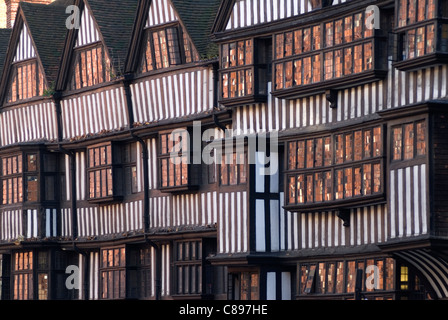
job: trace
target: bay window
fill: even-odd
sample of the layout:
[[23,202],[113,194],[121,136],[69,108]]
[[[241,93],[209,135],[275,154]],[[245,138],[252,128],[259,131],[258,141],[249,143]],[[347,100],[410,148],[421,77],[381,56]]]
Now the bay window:
[[304,210],[318,206],[337,206],[341,204],[345,205],[351,202],[367,201],[372,198],[376,200],[384,196],[383,173],[384,168],[383,159],[383,126],[373,127],[333,134],[320,137],[288,141],[286,150],[287,154],[286,186],[286,207],[290,210]]
[[[266,88],[267,80],[269,48],[270,44],[266,41],[252,38],[229,43],[225,43],[221,45],[220,87],[220,102],[226,105],[231,105],[249,102],[265,101],[267,92]],[[253,49],[256,45],[258,50]],[[293,41],[291,38],[286,41]]]
[[274,69],[273,82],[273,94],[280,98],[291,98],[315,92],[318,84],[325,83],[329,86],[349,85],[354,83],[374,81],[386,75],[385,55],[381,52],[384,48],[384,37],[380,36],[380,31],[365,27],[366,12],[362,11],[343,17],[329,21],[325,21],[317,24],[283,32],[274,35],[275,50],[273,65]]
[[448,37],[447,33],[448,27],[448,5],[446,1],[436,0],[399,0],[397,9],[396,26],[395,31],[397,35],[398,51],[394,66],[401,70],[410,70],[439,63],[448,61]]

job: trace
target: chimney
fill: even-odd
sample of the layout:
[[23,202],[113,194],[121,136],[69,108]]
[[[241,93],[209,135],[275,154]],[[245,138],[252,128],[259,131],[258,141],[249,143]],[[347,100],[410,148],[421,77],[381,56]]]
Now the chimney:
[[[4,0],[5,4],[6,4],[6,12],[5,16],[6,24],[6,28],[13,28],[18,8],[20,0]],[[25,2],[35,3],[42,4],[48,4],[53,2],[55,0],[25,0]],[[4,15],[3,11],[4,10],[0,11],[0,25]],[[2,9],[2,5],[0,5],[0,10]],[[4,1],[2,0],[0,0],[2,2]]]

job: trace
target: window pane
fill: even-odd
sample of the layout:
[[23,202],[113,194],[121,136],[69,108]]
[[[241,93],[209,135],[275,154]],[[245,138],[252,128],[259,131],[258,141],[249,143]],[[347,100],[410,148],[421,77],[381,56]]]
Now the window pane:
[[342,54],[342,50],[335,50],[334,54],[334,58],[335,62],[334,61],[335,69],[335,77],[338,78],[342,76],[343,74],[343,69]]
[[346,168],[344,171],[344,184],[345,194],[345,198],[350,198],[353,196],[353,192],[352,187],[353,189],[352,178],[353,180],[352,173],[352,168]]
[[252,69],[247,69],[246,71],[246,75],[245,79],[246,83],[246,94],[248,95],[252,95],[253,93],[253,74]]
[[285,88],[289,88],[292,87],[293,83],[293,66],[292,61],[289,61],[285,63]]
[[323,173],[315,173],[314,188],[314,201],[317,202],[321,202],[323,199]]
[[324,165],[327,166],[331,165],[332,164],[331,145],[331,137],[325,137],[324,140]]
[[169,54],[170,59],[169,64],[172,65],[177,65],[181,64],[180,48],[179,44],[178,29],[176,28],[168,28],[166,31],[168,44]]
[[316,25],[318,26],[314,26],[312,31],[313,33],[312,38],[313,36],[313,46],[312,50],[320,50],[321,48],[321,30],[320,25]]
[[373,155],[374,157],[383,155],[382,154],[382,144],[381,127],[377,127],[373,129]]
[[347,285],[347,293],[353,293],[355,290],[356,270],[355,267],[356,266],[355,261],[348,261],[347,264],[347,281],[346,279]]
[[320,55],[316,55],[314,56],[313,57],[313,83],[316,83],[321,81],[321,60]]
[[38,180],[37,176],[28,176],[27,179],[27,201],[37,201],[38,195]]
[[287,145],[289,146],[288,151],[288,169],[296,169],[296,163],[297,157],[296,159],[297,151],[297,143],[295,142],[291,142]]
[[288,194],[288,203],[290,204],[294,204],[296,203],[296,199],[295,184],[296,183],[295,178],[296,177],[293,176],[289,177]]
[[325,171],[325,189],[324,191],[325,201],[331,201],[332,199],[332,186],[333,184],[332,175],[331,171],[327,171],[326,173]]
[[302,60],[300,59],[294,61],[294,85],[297,86],[302,84]]
[[327,266],[327,293],[334,293],[335,277],[335,264],[333,263],[328,263]]
[[342,164],[344,161],[344,146],[343,135],[341,134],[336,136],[335,137],[335,163],[338,164]]
[[245,59],[246,60],[245,63],[247,65],[249,65],[253,63],[253,42],[250,38],[249,40],[246,40],[246,44]]
[[304,175],[298,175],[297,178],[297,203],[304,203],[305,201],[305,186]]
[[416,125],[416,138],[417,156],[425,155],[426,153],[426,122],[424,121],[422,122],[418,122]]
[[343,293],[344,287],[344,264],[343,262],[339,262],[337,263],[336,278],[336,293]]
[[308,175],[306,176],[307,190],[307,203],[313,202],[314,201],[313,196],[313,175]]
[[371,180],[372,179],[371,164],[366,164],[364,165],[363,166],[363,194],[365,195],[369,195],[372,193]]
[[237,51],[236,44],[235,42],[229,44],[230,58],[230,67],[233,67],[237,65],[237,54],[236,49]]
[[353,20],[351,16],[344,18],[344,42],[347,43],[352,42],[353,40]]
[[362,194],[362,180],[361,167],[356,167],[354,170],[354,196],[358,196]]
[[345,135],[345,161],[352,161],[353,159],[353,134],[351,133]]
[[276,81],[276,89],[283,89],[283,64],[281,63],[277,64],[276,63],[275,71],[276,77],[275,75]]
[[283,34],[280,34],[276,35],[276,59],[280,59],[283,58],[284,54],[284,36]]
[[372,155],[372,143],[371,130],[367,130],[365,131],[364,132],[364,158],[370,158]]
[[312,80],[312,70],[311,57],[307,57],[303,59],[303,84],[310,84]]
[[342,19],[335,21],[335,45],[342,44],[343,30],[343,21]]
[[410,124],[406,124],[404,127],[404,159],[412,159],[414,156],[414,124],[412,123]]
[[415,23],[416,19],[416,1],[418,0],[409,0],[408,3],[408,15],[407,13],[408,24],[412,24]]
[[304,29],[303,30],[303,52],[306,52],[311,51],[311,45],[312,41],[311,36],[311,28],[306,28]]
[[363,47],[362,45],[358,45],[354,47],[354,73],[359,73],[363,71]]
[[334,31],[333,22],[330,22],[325,24],[325,45],[326,47],[330,47],[333,46],[334,42]]
[[397,128],[393,128],[393,160],[401,160],[402,158],[402,128],[400,127],[395,127]]
[[236,97],[237,85],[237,73],[235,72],[231,72],[230,75],[230,98],[234,98]]
[[298,141],[297,144],[297,168],[304,168],[305,166],[305,141]]
[[238,96],[240,97],[245,96],[245,71],[243,70],[239,70],[238,73]]
[[375,193],[379,193],[381,190],[381,165],[379,164],[375,164],[373,165],[374,169],[373,176],[374,176],[373,185],[373,192]]
[[407,20],[407,1],[409,0],[399,0],[399,18],[398,25],[399,27],[406,26]]
[[355,161],[362,160],[363,150],[362,142],[363,144],[362,131],[360,130],[354,132],[354,159]]
[[238,66],[244,66],[245,64],[245,43],[244,41],[240,41],[237,43],[238,49]]
[[333,52],[331,51],[326,53],[325,54],[325,63],[324,61],[325,67],[325,80],[329,80],[333,78]]
[[435,38],[434,40],[435,34],[435,25],[433,24],[426,26],[426,54],[432,53],[435,52]]
[[229,87],[229,74],[227,73],[223,73],[222,76],[222,97],[225,99],[229,97],[229,91],[228,93]]
[[343,192],[344,188],[343,181],[343,174],[344,176],[343,170],[337,170],[335,171],[336,179],[336,183],[335,188],[336,186],[335,195],[335,200],[338,200],[343,199]]
[[405,55],[406,59],[410,59],[415,57],[416,46],[415,48],[415,30],[409,30],[406,35],[406,39],[407,43],[406,46],[407,51]]
[[294,31],[294,54],[296,55],[302,53],[303,41],[302,43],[303,39],[302,29],[301,29]]
[[314,166],[314,140],[312,139],[306,141],[306,167],[309,168],[313,168]]
[[352,73],[353,67],[353,49],[350,47],[344,49],[344,75],[349,75]]
[[363,27],[364,23],[363,17],[363,13],[359,13],[355,15],[354,22],[354,41],[359,40],[363,38]]
[[221,48],[221,53],[222,55],[221,60],[222,68],[225,69],[229,67],[229,44],[223,44]]
[[323,164],[323,139],[321,138],[317,138],[319,139],[315,139],[315,166],[318,167],[322,166]]
[[416,56],[419,57],[424,55],[425,53],[425,48],[426,44],[425,39],[425,27],[421,27],[417,29],[416,42],[416,50],[417,48]]

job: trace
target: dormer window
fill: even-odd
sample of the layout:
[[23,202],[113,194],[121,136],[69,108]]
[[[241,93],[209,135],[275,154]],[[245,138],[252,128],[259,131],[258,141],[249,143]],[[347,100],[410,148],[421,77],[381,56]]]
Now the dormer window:
[[187,34],[177,25],[174,25],[163,28],[149,29],[146,32],[146,38],[144,50],[138,72],[143,73],[155,70],[163,69],[182,64],[190,63],[199,59],[197,52],[195,51]]
[[397,62],[393,65],[400,70],[411,70],[448,61],[448,2],[439,0],[398,0],[396,29],[398,45]]
[[74,55],[73,72],[71,80],[69,84],[69,90],[76,90],[97,85],[111,80],[111,67],[110,60],[102,45],[98,43],[92,46],[84,47],[75,50]]
[[35,97],[42,96],[46,87],[43,73],[40,69],[38,64],[37,59],[32,59],[17,63],[12,66],[10,88],[7,97],[7,103],[13,103],[18,101],[30,99]]

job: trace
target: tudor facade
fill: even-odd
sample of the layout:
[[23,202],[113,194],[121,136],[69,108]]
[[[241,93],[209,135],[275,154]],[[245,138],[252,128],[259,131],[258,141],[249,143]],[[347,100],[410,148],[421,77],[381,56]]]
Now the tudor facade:
[[[108,8],[99,0],[58,1],[50,5],[21,4],[5,55],[1,85],[1,177],[0,234],[2,299],[161,299],[202,298],[229,299],[352,299],[361,278],[360,293],[368,299],[439,299],[447,297],[446,226],[444,189],[447,72],[446,57],[446,5],[442,0],[396,1],[193,1],[108,1]],[[80,29],[65,29],[65,8],[72,3],[81,8]],[[66,268],[73,264],[80,272],[78,291],[66,288]],[[365,8],[370,5],[379,6],[380,29],[367,28],[365,22],[372,13]],[[184,162],[200,153],[223,159],[223,164]],[[378,270],[377,288],[372,289],[368,282]],[[107,21],[119,19],[118,30]],[[271,143],[263,149],[262,138]],[[203,145],[197,146],[197,132]]]

